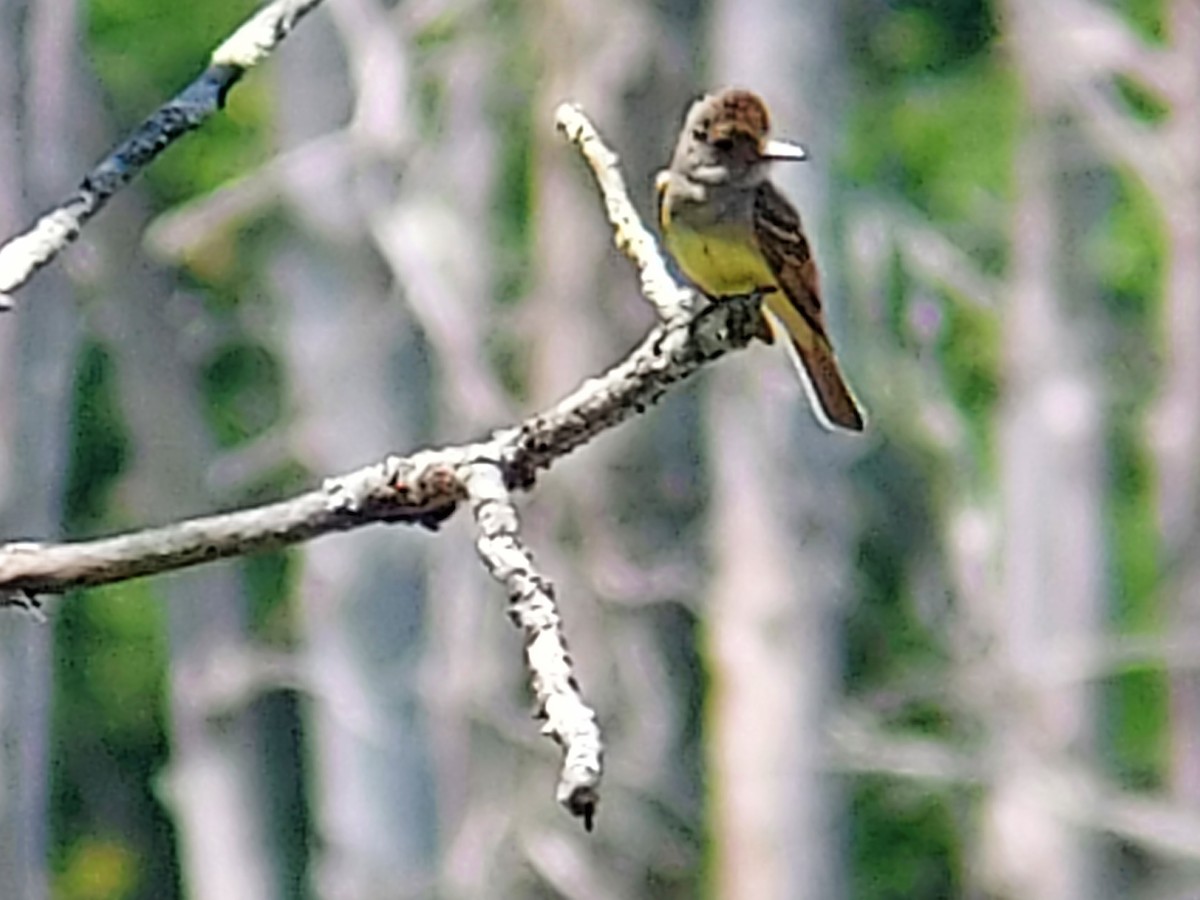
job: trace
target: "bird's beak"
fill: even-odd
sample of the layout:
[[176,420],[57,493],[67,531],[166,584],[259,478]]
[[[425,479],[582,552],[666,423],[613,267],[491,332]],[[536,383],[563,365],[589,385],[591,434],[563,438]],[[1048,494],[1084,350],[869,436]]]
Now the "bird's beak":
[[767,140],[763,147],[763,158],[769,161],[800,161],[807,160],[809,156],[807,150],[801,145],[789,142],[776,140]]

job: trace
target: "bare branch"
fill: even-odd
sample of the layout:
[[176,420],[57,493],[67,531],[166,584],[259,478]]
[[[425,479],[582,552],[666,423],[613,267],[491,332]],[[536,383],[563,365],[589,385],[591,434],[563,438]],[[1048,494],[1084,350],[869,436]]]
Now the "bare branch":
[[24,285],[37,270],[49,263],[78,236],[84,224],[103,208],[109,199],[132,180],[165,149],[189,131],[196,129],[223,107],[229,91],[247,71],[267,57],[305,15],[322,0],[274,0],[245,22],[212,54],[209,65],[200,76],[141,123],[136,130],[89,173],[72,195],[39,219],[31,229],[0,246],[0,309],[11,308],[12,301],[8,294]]
[[911,212],[897,206],[879,206],[863,218],[860,240],[877,239],[883,236],[902,250],[907,267],[932,284],[950,289],[969,303],[991,310],[999,308],[998,297],[1001,289],[996,279],[988,275],[964,250],[942,231]]
[[0,546],[0,599],[18,596],[16,592],[59,593],[78,587],[111,583],[230,557],[269,550],[373,523],[398,522],[436,527],[466,495],[456,473],[463,467],[482,461],[496,461],[511,487],[527,489],[533,486],[538,471],[656,402],[675,383],[731,350],[746,346],[757,334],[759,298],[747,297],[721,303],[697,318],[655,328],[628,357],[600,378],[590,379],[556,405],[483,443],[422,451],[407,457],[391,456],[379,463],[330,480],[320,488],[277,503],[92,541],[65,543],[16,542]]
[[591,830],[598,800],[598,787],[602,772],[603,750],[595,714],[582,698],[562,631],[551,582],[538,571],[519,534],[518,518],[500,466],[481,461],[467,468],[463,476],[479,531],[478,550],[491,575],[506,587],[510,600],[510,618],[524,632],[526,661],[536,699],[537,717],[545,722],[541,730],[563,748],[563,761],[556,799],[573,815],[582,818],[586,829]]
[[171,525],[93,541],[56,544],[18,541],[0,547],[0,598],[12,592],[61,593],[73,588],[111,583],[191,566],[208,561],[273,549],[321,535],[379,521],[405,521],[435,526],[463,495],[456,485],[445,454],[421,454],[405,459],[393,457],[338,479],[331,479],[321,487],[288,500],[242,511],[194,519]]
[[556,125],[580,150],[591,169],[605,200],[606,213],[614,229],[614,240],[617,248],[638,266],[643,294],[655,307],[662,319],[669,322],[693,311],[695,294],[681,288],[670,275],[653,237],[644,226],[629,200],[626,188],[618,167],[619,159],[603,142],[580,108],[565,102],[556,111]]
[[[1200,859],[1200,815],[1162,795],[1120,789],[1099,773],[1079,764],[1075,759],[1064,764],[1044,766],[1030,788],[1038,804],[1080,827],[1110,834],[1163,856],[1191,860]],[[997,761],[940,739],[898,733],[884,728],[868,713],[850,711],[838,719],[828,732],[828,765],[835,771],[875,774],[953,787],[992,784],[998,776]]]
[[885,728],[870,714],[860,710],[848,710],[832,722],[826,737],[827,766],[835,771],[884,775],[949,785],[974,785],[986,780],[986,768],[969,753],[944,740],[898,733]]
[[1090,0],[1073,0],[1057,4],[1053,21],[1056,25],[1053,36],[1060,49],[1051,58],[1068,78],[1079,83],[1107,79],[1119,73],[1133,77],[1149,88],[1165,98],[1174,95],[1174,52],[1155,47],[1141,38],[1117,12]]

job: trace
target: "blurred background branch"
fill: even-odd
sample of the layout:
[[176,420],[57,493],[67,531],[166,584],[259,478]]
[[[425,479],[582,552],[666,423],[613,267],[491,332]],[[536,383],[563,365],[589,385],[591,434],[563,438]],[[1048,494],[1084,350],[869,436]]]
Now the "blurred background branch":
[[32,229],[0,245],[0,309],[12,305],[8,293],[22,286],[36,271],[54,259],[77,236],[84,224],[105,206],[108,200],[177,139],[198,127],[225,105],[227,94],[245,72],[265,59],[303,17],[322,0],[273,0],[239,28],[213,52],[209,67],[181,92],[153,113],[85,177],[75,193],[39,219]]

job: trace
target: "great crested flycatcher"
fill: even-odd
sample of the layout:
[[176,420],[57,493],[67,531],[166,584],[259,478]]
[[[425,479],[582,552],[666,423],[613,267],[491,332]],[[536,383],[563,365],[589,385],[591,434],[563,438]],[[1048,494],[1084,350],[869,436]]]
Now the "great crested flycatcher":
[[697,100],[688,111],[670,166],[658,175],[659,220],[666,246],[688,279],[713,299],[762,292],[765,314],[775,331],[784,331],[816,416],[825,427],[861,431],[865,426],[864,414],[842,375],[828,335],[821,305],[818,273],[797,211],[769,180],[770,162],[804,160],[808,154],[800,145],[768,139],[769,119],[765,103],[747,90],[726,89]]

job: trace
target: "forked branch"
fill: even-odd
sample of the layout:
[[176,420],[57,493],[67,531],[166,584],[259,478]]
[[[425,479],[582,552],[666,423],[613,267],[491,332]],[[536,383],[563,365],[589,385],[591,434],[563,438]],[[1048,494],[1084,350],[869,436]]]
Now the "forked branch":
[[[761,331],[760,297],[731,299],[698,312],[695,295],[672,278],[656,244],[629,201],[615,158],[578,107],[562,106],[558,114],[559,128],[580,148],[597,181],[618,246],[640,271],[642,291],[659,313],[660,322],[629,355],[602,375],[588,380],[555,405],[478,443],[422,450],[407,456],[391,456],[376,464],[325,481],[320,487],[276,503],[95,540],[64,543],[23,541],[0,545],[0,604],[27,607],[41,594],[60,594],[74,588],[111,583],[289,545],[373,523],[409,523],[436,529],[464,500],[469,502],[479,529],[478,548],[487,568],[509,593],[511,616],[525,636],[525,656],[544,732],[564,749],[557,795],[560,803],[590,829],[598,802],[603,750],[595,714],[583,699],[574,675],[550,583],[537,571],[520,535],[512,492],[532,489],[538,473],[600,434],[650,407],[674,385],[728,352],[746,346]],[[19,286],[37,266],[4,284]],[[275,4],[310,9],[313,4]]]

